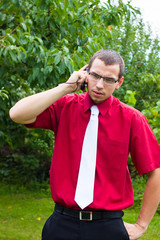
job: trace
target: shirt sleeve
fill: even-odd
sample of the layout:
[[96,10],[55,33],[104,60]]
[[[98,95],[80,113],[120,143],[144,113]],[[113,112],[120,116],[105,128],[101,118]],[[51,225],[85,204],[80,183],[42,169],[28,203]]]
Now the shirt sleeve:
[[132,119],[131,131],[130,148],[131,157],[134,164],[139,174],[143,174],[151,171],[155,169],[160,167],[160,147],[152,130],[144,115],[141,113],[137,114],[135,114]]
[[54,131],[56,133],[57,131],[59,120],[62,108],[63,108],[65,99],[63,96],[61,99],[60,99],[50,106],[44,111],[39,115],[37,117],[35,122],[30,124],[26,124],[24,125],[28,128],[39,128],[48,129]]

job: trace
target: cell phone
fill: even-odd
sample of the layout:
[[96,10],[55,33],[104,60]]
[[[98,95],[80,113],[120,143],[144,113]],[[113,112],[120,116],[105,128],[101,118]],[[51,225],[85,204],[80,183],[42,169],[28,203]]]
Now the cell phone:
[[[86,86],[87,88],[87,84],[88,83],[84,82],[83,83],[81,86],[81,90],[84,91],[85,91]],[[84,70],[88,72],[88,68],[87,68]]]
[[87,85],[87,83],[83,82],[83,84],[81,86],[81,90],[84,91],[85,91],[85,89]]

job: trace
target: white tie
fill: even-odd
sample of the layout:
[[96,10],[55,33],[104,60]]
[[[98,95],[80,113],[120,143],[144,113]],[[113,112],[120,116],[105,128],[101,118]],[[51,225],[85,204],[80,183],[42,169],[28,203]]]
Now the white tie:
[[96,162],[97,148],[97,143],[98,123],[98,116],[99,112],[98,107],[95,105],[91,107],[91,113],[90,120],[87,127],[83,143],[81,159],[80,167],[79,172],[77,185],[76,189],[75,200],[80,207],[82,209],[83,209],[93,202],[94,183],[95,175]]

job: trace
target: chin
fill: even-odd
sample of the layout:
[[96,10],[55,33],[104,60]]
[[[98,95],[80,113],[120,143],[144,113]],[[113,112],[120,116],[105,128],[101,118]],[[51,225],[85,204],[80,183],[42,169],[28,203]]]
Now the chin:
[[96,104],[100,103],[106,100],[104,99],[99,99],[92,97],[91,96],[92,101]]

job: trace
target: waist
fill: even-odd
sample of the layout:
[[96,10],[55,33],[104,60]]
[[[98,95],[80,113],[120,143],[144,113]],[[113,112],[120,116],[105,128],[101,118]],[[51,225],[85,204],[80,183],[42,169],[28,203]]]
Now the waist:
[[104,219],[111,218],[120,218],[124,215],[123,211],[105,211],[107,210],[92,211],[78,210],[67,208],[61,205],[56,203],[55,206],[55,211],[56,211],[62,214],[70,216],[82,221],[88,221]]

